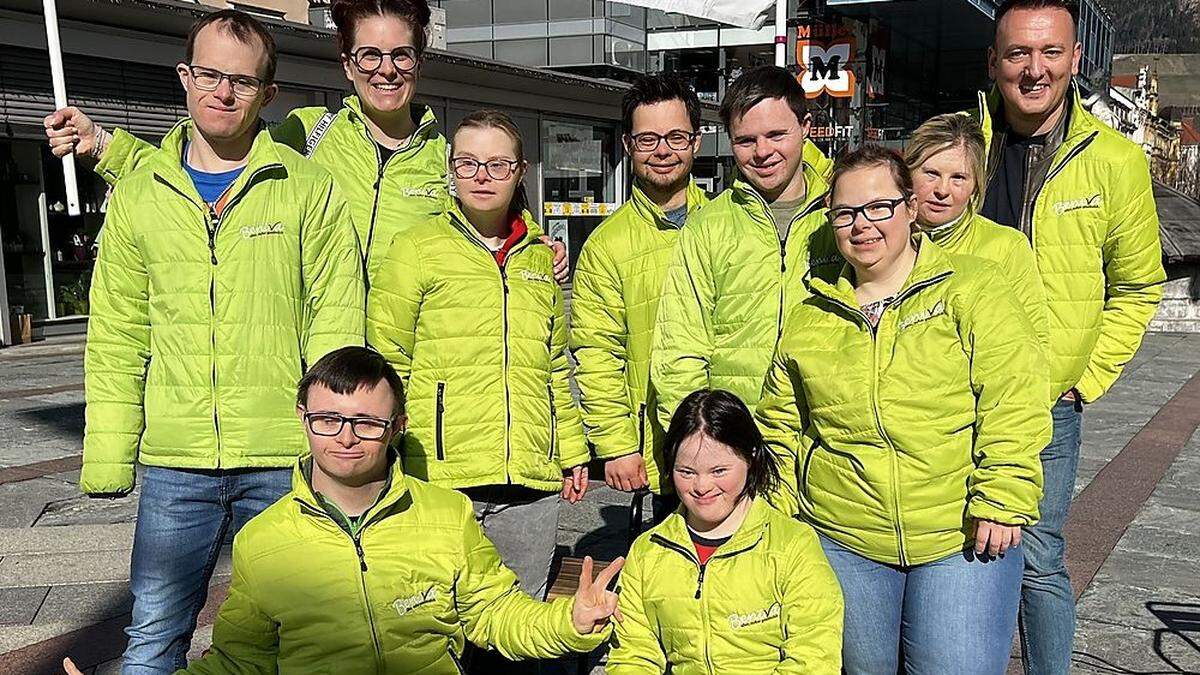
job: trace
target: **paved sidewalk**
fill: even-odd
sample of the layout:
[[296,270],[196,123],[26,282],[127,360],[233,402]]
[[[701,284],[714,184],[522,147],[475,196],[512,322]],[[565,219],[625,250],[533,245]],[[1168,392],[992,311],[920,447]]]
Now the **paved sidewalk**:
[[[1200,336],[1151,335],[1112,392],[1085,412],[1083,445],[1072,526],[1070,561],[1075,582],[1088,581],[1078,601],[1079,622],[1073,673],[1200,673],[1200,437],[1195,431],[1200,412]],[[83,422],[82,367],[78,342],[0,350],[0,673],[51,673],[66,652],[105,673],[116,672],[122,629],[129,616],[128,565],[137,495],[121,500],[93,500],[79,495],[76,484]],[[628,521],[629,497],[596,483],[584,504],[563,508],[558,535],[561,551],[609,559],[624,550]],[[214,577],[214,598],[203,615],[193,652],[203,649],[211,638],[211,616],[228,580],[228,550]]]

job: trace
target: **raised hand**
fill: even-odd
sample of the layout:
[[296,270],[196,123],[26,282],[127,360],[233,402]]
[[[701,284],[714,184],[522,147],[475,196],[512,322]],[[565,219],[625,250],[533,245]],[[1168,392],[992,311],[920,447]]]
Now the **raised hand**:
[[588,555],[583,562],[572,610],[572,619],[575,630],[580,634],[589,634],[604,628],[612,616],[619,622],[623,621],[618,606],[618,594],[606,589],[624,565],[624,557],[616,559],[593,580],[593,559]]
[[56,157],[61,157],[73,152],[77,157],[98,158],[97,137],[97,127],[91,119],[76,107],[69,106],[58,110],[45,117],[43,122],[51,151]]

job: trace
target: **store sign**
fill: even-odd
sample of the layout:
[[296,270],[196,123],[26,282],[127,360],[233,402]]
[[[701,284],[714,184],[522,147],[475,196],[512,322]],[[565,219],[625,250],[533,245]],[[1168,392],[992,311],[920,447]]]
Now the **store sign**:
[[843,23],[800,25],[797,29],[796,55],[800,73],[798,79],[809,99],[814,99],[826,94],[836,98],[849,98],[853,96],[856,80],[850,64],[855,58],[856,39],[852,29]]
[[854,127],[850,125],[824,125],[818,126],[814,125],[810,130],[809,137],[814,140],[850,140],[853,133]]
[[596,202],[544,202],[543,214],[548,217],[561,216],[596,216],[605,217],[611,214],[620,206],[616,203]]

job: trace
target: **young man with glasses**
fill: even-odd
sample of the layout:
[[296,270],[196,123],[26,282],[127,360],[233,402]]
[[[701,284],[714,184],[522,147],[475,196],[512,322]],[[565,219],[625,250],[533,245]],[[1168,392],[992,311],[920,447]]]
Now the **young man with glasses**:
[[659,297],[671,253],[688,217],[709,200],[692,179],[691,170],[699,145],[700,103],[693,90],[674,76],[657,75],[640,77],[623,98],[624,145],[636,176],[629,200],[599,226],[586,240],[574,274],[571,345],[578,364],[576,374],[588,436],[598,458],[605,460],[605,482],[612,488],[628,492],[648,488],[654,493],[655,514],[665,516],[678,503],[671,495],[670,476],[661,470],[660,445],[665,432],[654,411],[654,395],[649,384],[650,355]]
[[[476,521],[467,497],[408,476],[389,445],[405,431],[404,396],[400,378],[379,353],[362,347],[345,347],[330,353],[314,364],[299,383],[295,410],[306,426],[309,454],[296,461],[291,473],[291,492],[248,523],[235,537],[232,584],[215,622],[212,648],[185,673],[313,673],[349,668],[353,672],[453,674],[462,672],[462,657],[466,641],[495,648],[511,658],[547,658],[593,650],[605,640],[618,598],[606,588],[624,563],[618,559],[593,580],[591,561],[586,558],[575,597],[543,604],[525,594]],[[65,665],[69,675],[80,673],[69,661]]]
[[303,446],[303,434],[291,411],[291,394],[305,367],[332,349],[363,342],[365,294],[357,240],[345,204],[328,173],[275,142],[261,127],[259,112],[276,94],[274,41],[259,22],[243,12],[222,9],[198,21],[187,38],[186,61],[177,66],[189,113],[165,138],[161,148],[115,188],[102,233],[91,293],[91,312],[85,360],[86,420],[81,489],[91,496],[127,495],[135,485],[135,463],[145,465],[131,562],[132,620],[123,673],[165,673],[181,668],[223,539],[288,490],[288,468]]
[[720,110],[741,176],[728,189],[691,217],[682,232],[663,288],[653,346],[651,376],[661,422],[666,428],[678,404],[692,391],[708,388],[729,390],[752,408],[757,404],[787,306],[804,291],[800,281],[813,266],[840,266],[841,262],[825,219],[826,180],[815,164],[824,159],[807,140],[811,120],[805,94],[793,75],[776,66],[764,66],[750,70],[730,86]]

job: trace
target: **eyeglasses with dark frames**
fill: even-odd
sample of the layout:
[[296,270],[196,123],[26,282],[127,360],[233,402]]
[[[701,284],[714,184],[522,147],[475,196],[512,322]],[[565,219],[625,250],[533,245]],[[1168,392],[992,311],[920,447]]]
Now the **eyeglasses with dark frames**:
[[451,164],[454,174],[460,179],[468,180],[476,177],[481,167],[485,170],[488,176],[494,180],[501,181],[506,180],[511,177],[520,164],[520,160],[513,160],[495,159],[484,162],[468,157],[456,157],[451,159]]
[[849,206],[830,208],[827,215],[828,220],[832,227],[840,229],[853,225],[858,214],[862,214],[869,222],[881,222],[894,216],[897,207],[908,200],[908,195],[893,199],[879,199],[860,206]]
[[698,132],[689,132],[681,130],[674,130],[665,135],[661,135],[654,132],[645,132],[628,135],[631,147],[640,152],[654,152],[664,140],[670,149],[677,150],[686,150],[698,136]]
[[419,62],[419,55],[416,49],[410,46],[396,47],[387,53],[374,46],[362,46],[349,53],[348,57],[358,70],[366,74],[376,73],[382,65],[385,58],[389,58],[397,72],[406,73],[412,72],[417,66]]
[[370,416],[345,416],[330,412],[305,412],[303,416],[307,426],[312,433],[319,436],[332,437],[339,435],[346,424],[350,423],[353,434],[360,439],[368,441],[379,440],[385,436],[392,423],[391,421]]
[[244,99],[251,99],[256,96],[266,83],[263,79],[253,76],[241,74],[228,74],[215,69],[189,63],[187,67],[192,82],[197,88],[203,91],[215,91],[220,85],[223,80],[228,80],[235,96]]

